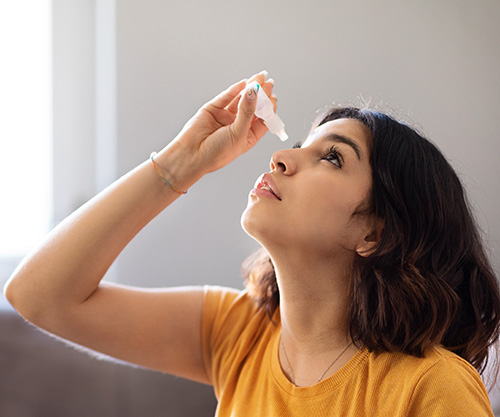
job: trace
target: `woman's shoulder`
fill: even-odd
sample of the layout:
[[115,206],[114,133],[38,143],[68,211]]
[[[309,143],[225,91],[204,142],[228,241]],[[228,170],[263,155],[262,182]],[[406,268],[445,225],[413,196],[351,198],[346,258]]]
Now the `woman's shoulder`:
[[259,309],[259,308],[255,300],[249,296],[247,290],[240,290],[233,288],[221,286],[207,285],[204,288],[204,314],[226,315],[235,311],[240,315],[247,311],[250,314],[255,314]]
[[458,396],[487,398],[487,393],[480,375],[476,369],[467,361],[451,351],[441,346],[437,346],[427,349],[423,357],[418,357],[401,353],[371,353],[369,361],[374,368],[385,374],[388,379],[394,380],[401,387],[405,386],[416,398],[422,393],[439,393],[450,400]]
[[419,378],[427,374],[438,374],[442,376],[449,374],[454,375],[461,373],[469,374],[473,378],[479,377],[477,370],[467,361],[451,351],[441,346],[436,346],[426,350],[423,357],[419,357],[397,352],[384,352],[382,353],[372,352],[370,358],[373,363],[393,371],[401,369],[405,369],[405,374],[413,374]]
[[203,320],[205,326],[210,328],[214,337],[221,332],[239,333],[253,327],[258,326],[264,322],[270,322],[265,309],[259,305],[248,293],[246,290],[237,290],[232,288],[216,286],[204,286],[204,293]]
[[466,360],[455,353],[441,346],[437,346],[427,350],[425,357],[427,361],[427,366],[430,368],[434,367],[439,368],[445,368],[451,370],[456,370],[460,369],[475,376],[479,376],[479,374],[475,368]]
[[[488,416],[492,415],[487,392],[478,372],[470,363],[444,347],[437,346],[427,350],[422,358],[400,353],[380,353],[370,352],[367,369],[372,371],[371,376],[380,382],[377,388],[380,393],[390,396],[394,391],[394,387],[398,387],[397,395],[405,399],[407,411],[405,415],[457,415],[467,415]],[[468,414],[468,408],[478,413]],[[443,414],[436,411],[441,410]]]
[[204,292],[204,302],[205,306],[213,307],[218,308],[221,306],[229,306],[239,297],[244,296],[244,291],[238,290],[234,288],[222,286],[208,285],[203,286]]

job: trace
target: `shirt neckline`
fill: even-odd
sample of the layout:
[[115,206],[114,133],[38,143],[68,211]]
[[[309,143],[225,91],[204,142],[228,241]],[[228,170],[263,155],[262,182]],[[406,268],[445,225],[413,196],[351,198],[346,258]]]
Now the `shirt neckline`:
[[306,387],[297,387],[289,380],[282,370],[279,360],[279,348],[281,329],[281,323],[275,329],[271,342],[271,349],[268,351],[270,356],[269,358],[272,377],[281,390],[292,396],[302,398],[313,397],[328,393],[345,383],[348,379],[361,365],[367,361],[370,352],[365,348],[360,349],[343,367],[334,374],[320,382],[314,385]]

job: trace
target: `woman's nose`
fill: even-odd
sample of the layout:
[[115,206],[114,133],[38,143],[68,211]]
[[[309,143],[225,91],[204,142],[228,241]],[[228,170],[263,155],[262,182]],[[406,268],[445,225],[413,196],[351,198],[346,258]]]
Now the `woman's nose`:
[[270,163],[270,167],[272,171],[280,171],[288,175],[292,175],[296,171],[297,167],[297,162],[295,156],[291,153],[293,153],[293,149],[286,149],[277,151],[272,155]]

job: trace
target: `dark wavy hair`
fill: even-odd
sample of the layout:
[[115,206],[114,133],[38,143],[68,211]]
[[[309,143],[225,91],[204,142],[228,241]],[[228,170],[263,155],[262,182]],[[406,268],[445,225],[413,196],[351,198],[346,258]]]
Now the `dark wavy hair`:
[[[373,180],[369,212],[384,221],[384,228],[376,249],[368,255],[356,255],[352,270],[350,289],[349,324],[351,337],[358,347],[364,346],[371,351],[401,352],[420,357],[431,346],[442,345],[468,361],[482,374],[486,366],[490,347],[497,342],[499,334],[500,298],[496,277],[485,253],[479,232],[458,176],[437,147],[409,126],[377,111],[352,107],[332,107],[319,117],[313,126],[316,127],[333,120],[347,117],[362,122],[371,132],[372,146],[371,163]],[[246,288],[271,315],[279,305],[279,293],[273,266],[265,251],[261,250],[246,260],[243,266]]]

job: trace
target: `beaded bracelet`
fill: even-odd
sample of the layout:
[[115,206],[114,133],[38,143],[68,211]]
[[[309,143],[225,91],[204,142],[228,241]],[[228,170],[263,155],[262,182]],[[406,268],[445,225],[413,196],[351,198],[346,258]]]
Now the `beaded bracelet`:
[[173,186],[161,173],[155,163],[154,158],[154,156],[158,153],[156,152],[152,152],[150,156],[150,159],[154,168],[158,173],[163,180],[176,192],[180,194],[187,194],[187,191],[182,191]]

